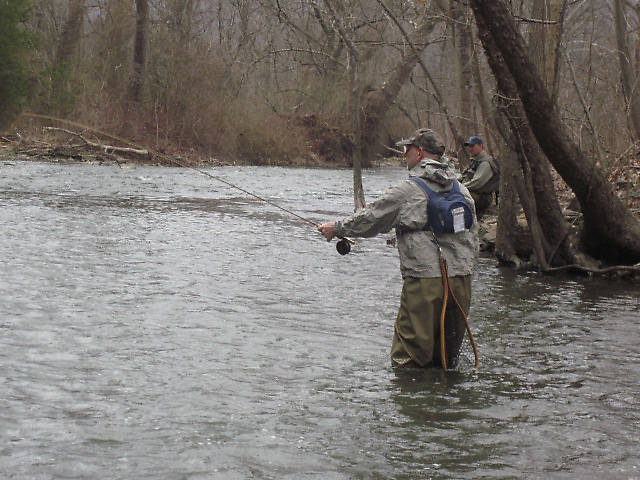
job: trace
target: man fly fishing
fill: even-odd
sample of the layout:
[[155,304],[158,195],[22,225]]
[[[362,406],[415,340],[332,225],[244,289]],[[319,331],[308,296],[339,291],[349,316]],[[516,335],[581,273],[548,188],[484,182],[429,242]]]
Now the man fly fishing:
[[[395,228],[403,285],[391,348],[391,362],[393,367],[455,367],[466,328],[477,356],[466,318],[469,311],[471,296],[471,276],[478,254],[477,224],[473,200],[468,190],[456,180],[456,174],[444,155],[445,147],[441,137],[431,129],[419,129],[409,138],[395,144],[403,148],[410,178],[384,192],[380,198],[363,209],[339,221],[332,221],[319,225],[318,229],[328,241],[335,237],[371,237]],[[448,208],[446,216],[441,209]]]

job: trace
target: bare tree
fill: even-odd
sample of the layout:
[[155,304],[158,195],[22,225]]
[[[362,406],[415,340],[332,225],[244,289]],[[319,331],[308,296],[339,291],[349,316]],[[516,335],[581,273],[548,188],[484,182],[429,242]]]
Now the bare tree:
[[524,41],[515,26],[513,19],[502,0],[491,2],[470,0],[475,16],[483,21],[495,42],[517,86],[519,95],[532,129],[540,146],[561,176],[573,190],[581,205],[584,219],[583,241],[588,252],[596,258],[625,263],[634,263],[640,261],[640,222],[618,198],[600,168],[582,152],[569,137],[552,103],[549,95],[526,52]]
[[412,70],[419,64],[428,72],[420,57],[422,52],[429,43],[424,40],[434,29],[439,19],[425,14],[415,29],[409,33],[401,24],[399,20],[383,0],[377,0],[387,15],[398,28],[408,46],[408,52],[399,58],[392,68],[389,76],[383,79],[378,88],[372,88],[368,95],[367,101],[364,108],[365,122],[365,133],[362,146],[364,156],[368,156],[381,152],[381,140],[380,125],[395,102],[400,91],[407,81]]

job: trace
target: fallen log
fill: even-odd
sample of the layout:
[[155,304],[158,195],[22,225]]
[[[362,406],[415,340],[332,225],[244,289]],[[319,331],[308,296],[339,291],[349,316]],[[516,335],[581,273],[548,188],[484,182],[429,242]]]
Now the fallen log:
[[147,149],[138,149],[127,147],[119,147],[110,145],[106,145],[93,142],[87,139],[80,134],[66,129],[55,127],[44,127],[44,131],[60,131],[79,138],[89,147],[102,151],[107,154],[127,154],[141,156],[151,159],[152,155]]

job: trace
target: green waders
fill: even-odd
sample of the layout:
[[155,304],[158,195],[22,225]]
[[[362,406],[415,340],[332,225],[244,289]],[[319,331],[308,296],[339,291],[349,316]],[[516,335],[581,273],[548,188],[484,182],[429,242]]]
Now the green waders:
[[493,199],[493,193],[481,193],[469,191],[474,201],[475,205],[477,218],[480,219],[490,207],[492,203]]
[[[443,302],[443,281],[441,277],[429,278],[405,277],[403,285],[400,306],[395,325],[391,351],[392,367],[419,367],[442,366],[440,358],[440,318]],[[454,368],[457,357],[465,333],[465,318],[454,301],[447,302],[445,337],[447,363],[450,368]],[[471,276],[457,276],[449,279],[450,287],[464,311],[469,312],[471,297]]]

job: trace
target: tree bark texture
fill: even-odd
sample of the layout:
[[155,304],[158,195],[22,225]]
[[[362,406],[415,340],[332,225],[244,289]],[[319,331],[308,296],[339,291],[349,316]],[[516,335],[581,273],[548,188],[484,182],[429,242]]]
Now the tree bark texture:
[[63,28],[58,45],[56,56],[56,66],[61,67],[68,65],[74,53],[81,36],[83,20],[84,16],[85,0],[72,0],[70,3],[68,16]]
[[362,127],[360,111],[361,111],[361,95],[359,83],[359,66],[358,59],[352,57],[349,62],[349,68],[351,95],[351,111],[352,129],[354,137],[353,162],[354,204],[356,211],[363,209],[366,205],[363,185],[362,182],[362,149],[357,147],[362,144]]
[[[458,129],[465,140],[472,135],[477,135],[479,131],[474,119],[473,104],[473,93],[472,50],[471,13],[468,4],[453,2],[451,8],[456,55],[459,73],[459,94],[460,100],[458,122],[457,120]],[[471,160],[463,144],[458,144],[459,152],[460,168],[464,169],[469,165]]]
[[640,261],[640,222],[619,199],[601,169],[579,149],[569,136],[534,65],[527,55],[524,42],[510,14],[502,0],[490,1],[470,0],[476,18],[484,21],[514,79],[528,119],[539,145],[558,172],[576,195],[582,208],[584,222],[583,241],[589,253],[597,258],[623,263],[635,263]]
[[563,0],[534,0],[532,11],[532,15],[534,19],[547,21],[556,23],[536,23],[531,26],[531,31],[528,44],[529,46],[529,53],[533,62],[538,68],[542,76],[542,80],[550,95],[554,98],[553,93],[556,89],[558,78],[557,46],[561,38],[563,26],[561,22],[562,18]]
[[473,117],[473,80],[471,55],[472,41],[469,7],[465,4],[461,3],[454,3],[452,10],[453,15],[457,57],[459,68],[460,110],[459,129],[467,137],[477,130]]
[[360,77],[359,73],[360,65],[359,53],[349,33],[353,33],[354,29],[353,25],[349,23],[347,31],[343,26],[340,26],[340,19],[345,15],[338,15],[336,8],[341,8],[344,5],[340,4],[335,8],[332,0],[323,0],[333,20],[332,24],[347,47],[348,55],[348,62],[347,66],[349,81],[350,96],[349,96],[351,124],[354,140],[355,147],[352,155],[353,165],[354,199],[354,206],[356,211],[363,209],[366,205],[361,172],[363,160],[363,150],[362,145],[365,143],[363,137],[361,117],[362,99],[360,87]]
[[133,102],[140,102],[141,94],[142,83],[144,76],[147,42],[146,38],[148,11],[148,0],[136,0],[136,25],[134,45],[133,66],[133,75],[130,87],[130,97]]
[[614,10],[616,37],[619,58],[621,70],[621,81],[626,104],[629,112],[634,137],[636,141],[640,139],[640,95],[638,91],[638,85],[632,62],[632,58],[628,40],[627,25],[624,13],[624,0],[614,0]]
[[480,64],[478,52],[474,49],[472,57],[473,74],[474,78],[475,96],[480,106],[480,110],[482,122],[482,129],[485,145],[491,150],[494,139],[490,132],[491,132],[490,122],[494,117],[495,108],[490,105],[480,69]]

